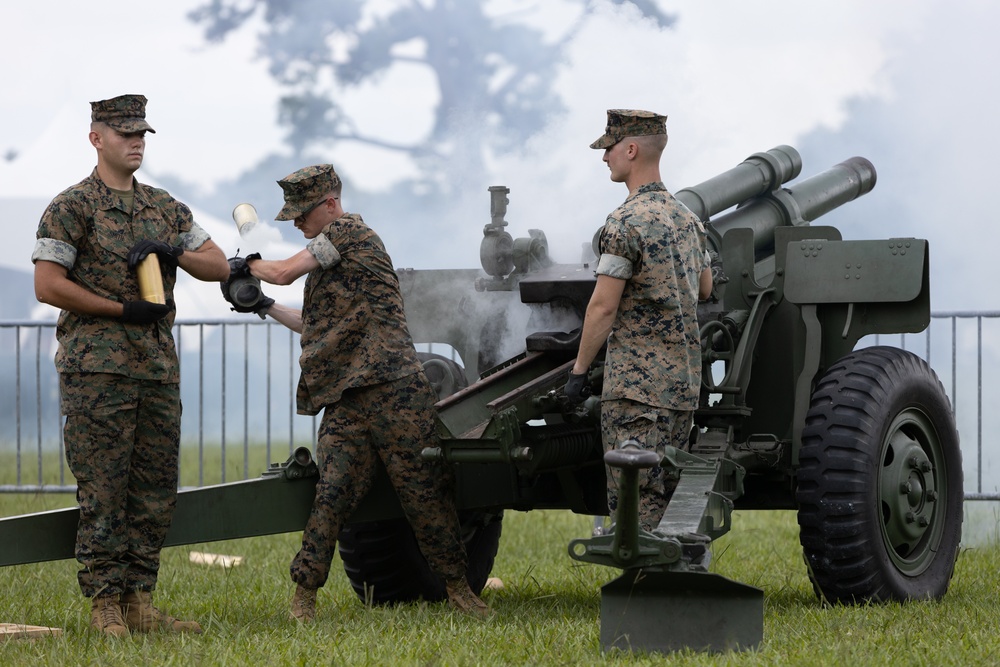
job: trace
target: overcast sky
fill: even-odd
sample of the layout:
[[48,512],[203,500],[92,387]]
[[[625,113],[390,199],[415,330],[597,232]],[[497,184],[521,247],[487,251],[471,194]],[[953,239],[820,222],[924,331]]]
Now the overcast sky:
[[[648,108],[668,115],[670,141],[663,162],[664,181],[672,191],[704,180],[752,155],[782,143],[801,148],[807,177],[855,154],[871,158],[880,174],[876,190],[832,220],[848,238],[919,236],[931,240],[933,308],[999,308],[1000,296],[976,290],[984,267],[995,263],[985,238],[992,238],[993,165],[999,154],[997,81],[990,69],[1000,50],[993,28],[1000,23],[1000,5],[986,0],[843,0],[824,2],[789,0],[659,0],[660,8],[679,17],[670,31],[636,19],[636,13],[606,5],[572,40],[567,64],[557,84],[569,110],[520,152],[493,160],[491,183],[469,183],[477,208],[466,211],[456,201],[456,222],[447,221],[452,265],[475,265],[488,204],[487,185],[504,184],[511,187],[510,232],[523,237],[528,227],[545,229],[556,257],[569,261],[626,193],[609,181],[599,153],[587,147],[602,131],[607,107]],[[148,117],[158,134],[150,136],[140,179],[169,174],[197,181],[207,190],[281,147],[281,132],[274,123],[279,92],[266,73],[266,62],[255,57],[254,30],[242,30],[220,45],[208,45],[185,14],[205,0],[140,3],[115,0],[88,3],[66,0],[0,4],[0,25],[7,27],[0,45],[0,154],[18,152],[17,160],[0,163],[0,196],[50,197],[88,174],[95,159],[86,137],[90,101],[133,91],[149,97]],[[426,74],[411,65],[390,72],[379,84],[343,96],[366,132],[421,134],[427,128],[435,100]],[[370,149],[343,144],[329,158],[367,189],[385,185],[385,175],[406,175],[413,165]],[[566,5],[557,1],[498,0],[493,6],[501,20],[533,22],[555,36],[568,25]],[[403,229],[394,247],[392,227],[379,226],[398,266],[433,267],[435,257],[412,256]],[[0,265],[30,269],[29,247],[0,246]],[[370,2],[371,12],[393,5],[393,0]],[[38,220],[17,220],[33,232]]]
[[[902,40],[921,40],[933,2],[926,0],[842,1],[817,4],[790,0],[766,1],[717,0],[712,2],[659,0],[661,8],[680,17],[676,29],[664,32],[635,21],[633,12],[608,8],[574,39],[571,62],[559,85],[572,107],[568,123],[583,148],[600,132],[605,108],[644,105],[671,116],[672,162],[698,174],[737,161],[752,152],[790,141],[818,126],[837,127],[846,119],[846,102],[857,96],[891,95],[886,68]],[[279,147],[281,136],[274,123],[278,90],[266,73],[266,62],[256,58],[253,31],[236,32],[222,45],[206,45],[198,28],[184,16],[207,0],[174,0],[169,3],[138,3],[118,0],[84,3],[68,0],[37,0],[31,3],[2,3],[0,20],[7,29],[0,50],[5,65],[2,76],[0,153],[26,150],[64,108],[87,119],[89,101],[137,91],[150,98],[149,115],[159,133],[149,148],[145,169],[186,175],[209,185],[222,178],[234,176],[260,156]],[[421,132],[429,122],[433,95],[411,94],[428,82],[415,67],[400,67],[381,82],[348,95],[365,131]],[[568,13],[558,1],[505,0],[494,3],[498,15],[533,23],[555,35],[566,25]],[[384,166],[384,160],[363,160],[344,148],[359,179]],[[375,0],[372,11],[393,1]],[[768,108],[772,95],[780,109]]]

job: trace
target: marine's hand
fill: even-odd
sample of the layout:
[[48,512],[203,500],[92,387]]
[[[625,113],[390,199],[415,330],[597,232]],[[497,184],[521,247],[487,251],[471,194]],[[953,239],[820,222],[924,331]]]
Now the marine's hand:
[[275,301],[264,295],[260,287],[260,280],[252,275],[247,260],[261,259],[260,253],[254,253],[245,257],[233,257],[228,259],[231,271],[229,279],[220,284],[224,299],[231,304],[232,310],[242,313],[255,313],[263,319],[266,319],[266,311]]
[[240,278],[244,278],[251,277],[249,262],[250,260],[261,259],[260,253],[253,253],[245,257],[232,257],[227,260],[230,266],[231,272],[229,280],[230,282]]
[[225,298],[232,306],[231,310],[242,313],[253,313],[258,315],[262,319],[266,319],[267,311],[269,307],[275,303],[274,299],[266,296],[257,285],[255,294],[252,287],[245,284],[241,287],[232,291],[236,293],[233,294],[228,291],[223,292]]
[[250,276],[249,268],[246,262],[246,258],[240,257],[232,257],[227,260],[230,267],[230,281]]
[[591,395],[592,391],[588,381],[588,373],[579,374],[575,374],[570,370],[564,389],[564,393],[569,400],[575,403],[580,403],[587,399]]
[[184,249],[180,246],[172,246],[165,242],[156,240],[146,239],[138,242],[131,248],[127,256],[128,264],[129,269],[134,270],[140,261],[142,261],[149,253],[154,252],[167,264],[173,266],[177,266],[178,258],[184,253]]
[[266,296],[261,292],[261,297],[257,305],[253,311],[256,314],[262,319],[266,319],[267,309],[275,303],[274,299]]
[[145,324],[149,324],[157,321],[169,314],[172,308],[168,305],[140,300],[135,301],[127,301],[123,303],[123,313],[120,319],[123,323]]

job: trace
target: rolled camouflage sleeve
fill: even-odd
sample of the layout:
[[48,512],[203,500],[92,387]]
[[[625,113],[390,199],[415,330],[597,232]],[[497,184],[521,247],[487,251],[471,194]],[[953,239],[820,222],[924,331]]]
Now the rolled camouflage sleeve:
[[179,235],[179,240],[178,244],[186,250],[196,250],[211,238],[207,231],[192,221],[190,230]]
[[629,229],[613,216],[609,216],[601,233],[599,245],[602,253],[595,273],[619,279],[628,279],[632,277],[639,254],[636,242],[630,233]]
[[326,235],[321,234],[308,243],[307,247],[310,252],[316,259],[322,268],[327,269],[338,264],[341,260],[341,256],[336,247]]
[[77,255],[76,249],[71,245],[65,242],[49,238],[38,238],[36,242],[31,258],[32,263],[42,260],[56,263],[68,269],[72,269],[75,263]]
[[628,259],[614,255],[608,254],[601,254],[596,271],[596,275],[606,275],[610,277],[622,279],[628,279],[632,277],[633,273],[633,265]]
[[82,221],[85,216],[75,200],[61,194],[50,203],[43,214],[36,232],[36,242],[31,257],[32,263],[42,260],[57,263],[68,270],[73,268],[77,262],[79,241],[85,235],[85,227]]

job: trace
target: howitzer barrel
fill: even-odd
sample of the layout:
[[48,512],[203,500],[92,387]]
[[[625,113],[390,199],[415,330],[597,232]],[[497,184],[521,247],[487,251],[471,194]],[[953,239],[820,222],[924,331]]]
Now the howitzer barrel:
[[721,249],[721,239],[728,230],[736,228],[751,228],[754,233],[755,258],[759,260],[774,252],[774,228],[784,225],[803,226],[838,207],[868,193],[874,188],[877,177],[876,170],[870,161],[862,157],[852,157],[819,174],[797,183],[792,188],[783,188],[759,197],[731,212],[714,219],[709,227],[709,239],[717,250]]
[[674,196],[703,221],[707,221],[712,216],[733,206],[774,190],[801,174],[802,162],[799,153],[791,146],[781,145],[764,152],[752,155],[739,165],[695,186],[679,190]]

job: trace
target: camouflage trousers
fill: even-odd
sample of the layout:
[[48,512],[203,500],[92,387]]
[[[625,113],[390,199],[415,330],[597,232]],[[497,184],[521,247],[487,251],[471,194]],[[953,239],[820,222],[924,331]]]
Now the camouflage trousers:
[[293,582],[309,588],[320,588],[327,581],[340,529],[370,489],[375,478],[377,458],[384,465],[421,550],[432,570],[446,581],[465,578],[467,561],[453,496],[454,475],[445,464],[425,461],[419,456],[423,448],[438,445],[434,421],[436,396],[422,371],[394,381],[346,391],[338,402],[325,407],[318,436],[317,458],[320,474],[313,506],[303,534],[302,547],[291,563],[290,571]]
[[[653,407],[626,399],[602,400],[601,409],[602,438],[605,452],[618,447],[627,440],[634,439],[645,449],[662,455],[668,445],[683,450],[688,450],[691,429],[693,425],[693,411],[680,411]],[[651,531],[657,526],[677,485],[678,479],[670,475],[659,466],[655,466],[639,476],[639,513],[640,525],[644,530]],[[607,466],[608,490],[608,506],[613,520],[618,504],[619,469]]]
[[77,573],[84,596],[107,595],[136,590],[152,590],[156,583],[161,550],[176,503],[181,407],[178,385],[133,379],[118,375],[94,373],[60,374],[62,411],[66,416],[64,435],[67,463],[77,482],[77,499],[80,509],[75,555],[84,568]]

